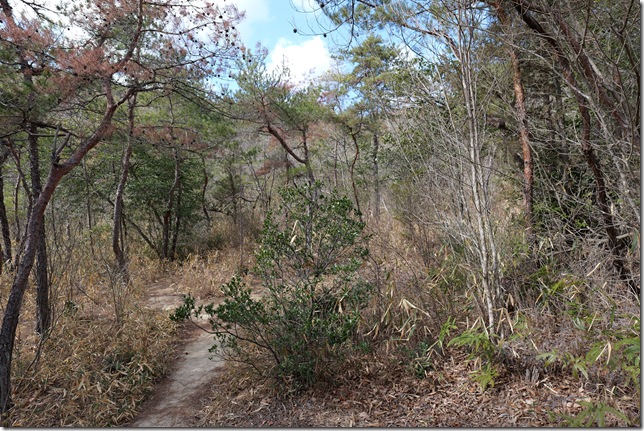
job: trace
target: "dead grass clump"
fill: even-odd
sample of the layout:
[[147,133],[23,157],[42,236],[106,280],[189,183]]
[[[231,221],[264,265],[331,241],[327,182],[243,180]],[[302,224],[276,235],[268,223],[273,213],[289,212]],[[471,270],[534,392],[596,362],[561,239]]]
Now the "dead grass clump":
[[182,286],[189,287],[194,296],[198,299],[202,299],[214,297],[219,297],[221,294],[220,286],[230,281],[234,274],[244,273],[254,265],[254,258],[251,246],[247,244],[245,252],[241,253],[239,249],[230,247],[222,250],[215,250],[202,255],[190,255],[176,266],[174,273],[180,277],[179,282]]
[[383,217],[378,229],[374,231],[369,245],[371,253],[368,263],[362,271],[362,276],[371,281],[377,287],[370,307],[363,312],[359,340],[364,343],[373,344],[386,344],[388,351],[403,346],[414,350],[419,343],[434,344],[438,338],[442,327],[449,317],[463,316],[466,308],[464,278],[459,268],[444,248],[433,250],[433,255],[441,260],[435,266],[427,267],[425,258],[421,254],[428,251],[410,245],[406,239],[405,227],[393,219]]
[[[494,387],[483,392],[471,378],[476,366],[462,349],[450,348],[444,358],[436,362],[425,378],[420,379],[408,372],[407,366],[400,355],[392,355],[382,348],[366,353],[358,352],[337,369],[334,382],[317,385],[304,392],[293,394],[277,392],[272,385],[254,380],[245,368],[231,364],[213,389],[211,403],[201,411],[199,426],[212,427],[342,427],[350,426],[377,427],[401,426],[406,427],[525,427],[563,426],[585,411],[587,403],[610,406],[626,414],[634,424],[639,424],[637,404],[629,397],[608,398],[599,391],[567,376],[544,375],[536,383],[515,374],[503,373]],[[626,424],[620,417],[606,413],[605,426],[622,426]]]
[[[28,427],[60,427],[64,426],[93,427],[116,426],[129,421],[157,377],[164,373],[172,356],[168,355],[175,339],[176,325],[168,319],[167,312],[140,307],[145,298],[146,284],[135,281],[126,286],[113,280],[109,258],[101,255],[88,259],[92,254],[86,243],[78,242],[78,247],[66,249],[52,249],[53,258],[65,264],[52,268],[52,282],[51,301],[53,312],[52,330],[43,341],[35,332],[35,311],[34,286],[30,287],[25,296],[18,328],[12,365],[12,400],[14,404],[4,425]],[[6,273],[0,284],[0,298],[5,305],[11,283],[11,274]],[[154,274],[143,275],[135,265],[136,279],[153,278]],[[95,249],[101,248],[99,238],[95,238]]]
[[184,293],[190,293],[198,299],[204,300],[221,296],[220,285],[227,283],[233,275],[247,272],[254,264],[253,248],[254,244],[245,244],[243,254],[239,248],[227,247],[221,250],[213,250],[199,254],[191,254],[181,261],[162,262],[157,259],[141,256],[133,256],[130,263],[131,274],[135,285],[140,286],[148,286],[156,284],[160,279],[170,280]]
[[132,419],[136,408],[151,388],[155,378],[163,374],[167,366],[176,328],[164,313],[150,310],[132,310],[123,321],[121,327],[116,327],[112,319],[83,317],[78,314],[70,313],[61,317],[42,346],[39,360],[34,362],[38,341],[37,336],[26,328],[22,328],[18,342],[20,353],[15,356],[14,375],[14,407],[11,411],[7,422],[9,426],[37,427],[95,427],[116,426]]

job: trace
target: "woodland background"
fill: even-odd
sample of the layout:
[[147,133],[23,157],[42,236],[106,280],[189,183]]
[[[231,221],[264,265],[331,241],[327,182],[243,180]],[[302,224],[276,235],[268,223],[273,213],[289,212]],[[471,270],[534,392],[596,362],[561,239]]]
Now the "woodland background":
[[[295,307],[298,324],[328,328],[310,348],[324,353],[324,360],[290,366],[262,362],[262,354],[249,347],[236,352],[247,363],[260,363],[259,377],[279,377],[270,389],[291,398],[333,378],[329,370],[358,368],[375,358],[417,379],[440,381],[440,368],[451,362],[464,366],[479,392],[502,390],[503,382],[525,379],[544,389],[544,375],[585,388],[590,395],[565,414],[552,407],[547,424],[640,425],[640,96],[641,8],[635,1],[571,0],[318,1],[314,12],[320,34],[336,38],[336,69],[310,84],[293,82],[287,68],[268,72],[263,47],[242,47],[235,27],[244,16],[231,3],[127,0],[91,0],[63,3],[0,0],[0,188],[1,266],[0,397],[4,424],[30,426],[101,426],[127,424],[157,377],[164,374],[179,325],[162,312],[142,307],[147,288],[161,277],[181,277],[181,290],[200,303],[220,297],[255,310],[234,280],[265,288],[279,304]],[[283,323],[278,306],[270,315],[241,314]],[[243,321],[219,308],[220,322]],[[329,260],[318,268],[320,250],[329,250]],[[281,261],[293,265],[276,276]],[[325,248],[310,249],[316,237]]]

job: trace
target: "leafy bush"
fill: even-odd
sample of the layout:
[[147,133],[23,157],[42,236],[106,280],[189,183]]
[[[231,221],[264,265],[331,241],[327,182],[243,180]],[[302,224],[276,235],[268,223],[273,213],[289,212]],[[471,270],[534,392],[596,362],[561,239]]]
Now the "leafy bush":
[[[235,277],[221,288],[225,298],[222,304],[196,307],[194,298],[187,296],[182,307],[177,309],[171,318],[178,320],[205,312],[209,317],[218,343],[210,350],[252,365],[259,372],[289,383],[294,389],[309,386],[321,377],[329,374],[331,364],[340,357],[360,318],[360,311],[366,304],[371,288],[370,284],[358,277],[357,271],[368,254],[362,233],[364,226],[350,200],[332,193],[328,195],[320,194],[320,184],[313,185],[281,190],[283,202],[278,212],[267,216],[256,256],[257,263],[254,271],[261,279],[266,292],[261,299],[254,299],[241,278]],[[256,360],[258,352],[263,361]]]

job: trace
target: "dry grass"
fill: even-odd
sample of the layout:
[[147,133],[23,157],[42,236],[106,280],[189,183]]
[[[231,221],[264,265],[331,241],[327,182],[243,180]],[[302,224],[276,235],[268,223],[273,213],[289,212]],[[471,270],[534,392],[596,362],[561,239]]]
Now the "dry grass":
[[[138,406],[152,389],[155,379],[164,374],[172,358],[171,352],[176,341],[177,326],[169,320],[166,312],[142,306],[146,295],[147,284],[141,280],[154,277],[155,267],[151,264],[131,266],[134,280],[127,288],[117,283],[110,276],[110,268],[100,259],[86,259],[90,250],[79,247],[66,255],[68,263],[52,275],[54,281],[51,299],[54,311],[54,323],[48,336],[43,340],[35,333],[35,301],[32,286],[26,293],[17,334],[12,369],[12,396],[14,407],[6,419],[5,425],[27,427],[96,427],[117,426],[131,420]],[[4,274],[1,284],[0,301],[6,302],[11,274]]]
[[[363,277],[372,281],[376,288],[375,294],[369,308],[364,311],[360,329],[363,338],[371,343],[384,343],[391,349],[398,345],[414,345],[421,341],[435,340],[448,317],[462,315],[465,302],[460,300],[467,294],[457,280],[459,275],[449,264],[449,256],[445,248],[437,246],[432,249],[426,248],[421,249],[406,239],[405,228],[397,220],[383,216],[377,229],[371,227],[370,256],[369,260],[361,272]],[[427,253],[432,254],[432,260],[442,263],[433,267],[427,267]]]
[[[482,392],[470,377],[476,366],[466,360],[466,352],[451,349],[448,356],[435,363],[424,379],[414,377],[400,357],[380,350],[369,354],[357,354],[338,369],[335,382],[324,382],[303,393],[295,394],[281,393],[267,382],[256,381],[244,368],[231,364],[213,389],[211,402],[200,414],[199,426],[210,427],[390,427],[539,427],[564,425],[565,415],[573,416],[582,411],[584,401],[604,401],[617,408],[637,423],[639,410],[636,401],[627,397],[616,397],[611,399],[576,380],[556,375],[543,376],[537,383],[504,369],[495,387]],[[625,426],[624,421],[608,413],[606,420],[606,426]]]
[[39,362],[30,367],[36,352],[38,340],[35,334],[23,329],[17,341],[18,347],[15,357],[13,379],[15,404],[8,419],[8,425],[27,427],[95,427],[116,426],[132,419],[137,406],[151,389],[155,378],[163,374],[170,356],[175,328],[165,314],[147,310],[134,310],[127,317],[120,328],[115,328],[113,320],[101,318],[84,318],[78,314],[61,317],[49,337],[43,344]]
[[[242,364],[229,364],[214,388],[212,403],[200,413],[200,426],[560,426],[565,415],[573,416],[582,410],[582,401],[604,402],[627,414],[632,423],[639,423],[639,388],[624,385],[623,376],[607,373],[605,366],[590,370],[591,379],[573,378],[564,368],[544,367],[536,354],[555,349],[577,355],[585,354],[589,337],[632,324],[623,319],[625,315],[639,316],[639,311],[621,285],[606,285],[607,269],[598,266],[583,283],[570,283],[536,308],[525,305],[504,317],[509,328],[505,349],[515,359],[498,363],[500,372],[495,386],[484,393],[472,379],[477,364],[466,360],[467,352],[461,349],[444,349],[419,358],[418,344],[434,342],[447,316],[456,317],[461,329],[477,314],[456,260],[440,247],[420,250],[410,246],[396,220],[384,218],[370,241],[372,256],[361,272],[376,285],[376,294],[361,323],[354,345],[359,346],[336,371],[333,381],[326,381],[302,394],[285,394],[271,381],[261,380]],[[173,286],[174,293],[191,293],[202,303],[221,295],[219,287],[238,271],[253,267],[252,253],[248,247],[242,256],[235,247],[187,257],[183,262],[160,263],[132,250],[132,285],[115,295],[114,277],[110,277],[108,265],[81,259],[88,254],[79,249],[59,275],[55,291],[56,319],[53,331],[41,347],[39,361],[33,361],[39,350],[39,339],[34,333],[34,303],[32,291],[27,295],[18,334],[14,365],[14,400],[16,404],[6,425],[36,427],[80,426],[89,427],[118,426],[132,420],[138,406],[152,387],[155,379],[167,370],[178,330],[167,317],[167,311],[150,309],[144,305],[154,286]],[[584,316],[592,318],[593,333],[574,327],[571,316],[577,304],[583,304]],[[415,378],[414,360],[426,361],[425,379]],[[0,299],[4,305],[10,280],[4,275]],[[433,253],[436,265],[427,267],[427,252]],[[609,417],[609,425],[623,425],[619,418]]]
[[176,290],[182,293],[191,293],[196,299],[201,300],[221,296],[221,285],[230,281],[231,277],[240,271],[252,267],[254,263],[254,257],[249,245],[242,255],[238,248],[226,248],[222,250],[214,250],[200,255],[196,254],[190,255],[183,261],[169,262],[159,262],[158,260],[141,257],[133,257],[131,267],[134,268],[133,275],[136,284],[147,286],[154,285],[161,278],[171,279],[176,286]]
[[[583,284],[574,284],[551,300],[550,307],[525,306],[503,316],[504,325],[508,330],[503,349],[508,356],[495,364],[499,373],[494,386],[483,392],[473,378],[481,363],[467,359],[467,349],[446,348],[435,349],[423,357],[417,348],[421,341],[431,344],[448,316],[456,317],[460,329],[451,332],[455,336],[477,317],[474,304],[455,259],[438,246],[435,250],[418,250],[405,241],[401,226],[391,219],[385,219],[371,240],[371,259],[361,273],[376,283],[377,291],[371,306],[365,311],[356,345],[360,345],[335,372],[335,380],[322,382],[305,393],[293,394],[283,392],[269,381],[258,381],[243,365],[231,364],[213,390],[212,401],[200,414],[200,425],[211,427],[250,427],[263,426],[296,427],[353,426],[561,426],[585,410],[584,402],[610,406],[625,414],[632,424],[639,424],[639,388],[625,383],[624,376],[598,365],[589,367],[589,377],[571,375],[570,368],[547,366],[536,355],[554,349],[579,356],[585,356],[592,338],[630,324],[622,316],[640,316],[631,298],[624,296],[624,286],[596,286],[597,281],[608,279],[598,271]],[[576,328],[571,315],[574,300],[583,301],[587,317],[591,316],[595,332]],[[626,426],[620,417],[606,413],[606,426]],[[422,253],[434,252],[436,265],[428,268]],[[424,378],[418,380],[414,362],[423,360]],[[611,309],[619,317],[611,321]]]

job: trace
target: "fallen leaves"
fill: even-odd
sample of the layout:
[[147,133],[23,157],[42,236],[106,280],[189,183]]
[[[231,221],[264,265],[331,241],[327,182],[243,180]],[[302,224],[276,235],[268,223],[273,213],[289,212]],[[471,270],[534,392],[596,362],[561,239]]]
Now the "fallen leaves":
[[[376,358],[360,358],[355,368],[338,372],[336,382],[323,384],[299,395],[280,395],[267,385],[258,386],[247,380],[245,388],[234,383],[235,373],[240,370],[236,367],[230,367],[227,377],[213,389],[213,397],[202,417],[201,425],[209,427],[244,427],[265,426],[288,427],[525,427],[561,426],[561,415],[573,415],[581,410],[579,401],[597,399],[602,394],[580,389],[578,384],[562,376],[550,377],[541,384],[526,383],[522,373],[513,374],[506,371],[495,387],[481,393],[469,378],[470,369],[465,360],[465,353],[452,352],[453,357],[439,365],[424,379],[415,378],[402,364],[388,363]],[[638,409],[633,400],[620,398],[620,402],[632,404],[632,408]],[[243,404],[231,404],[228,399],[244,399]]]

